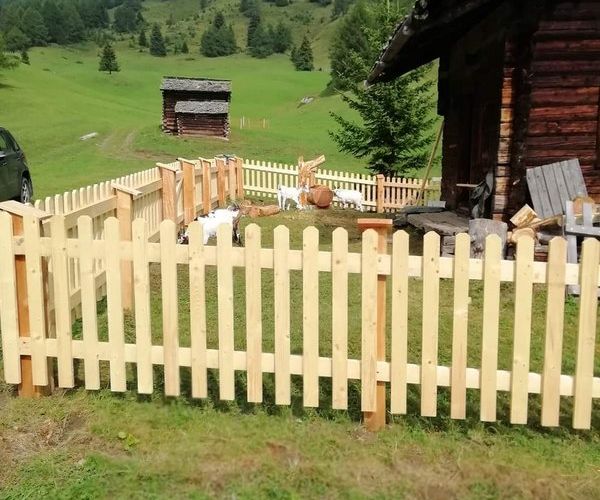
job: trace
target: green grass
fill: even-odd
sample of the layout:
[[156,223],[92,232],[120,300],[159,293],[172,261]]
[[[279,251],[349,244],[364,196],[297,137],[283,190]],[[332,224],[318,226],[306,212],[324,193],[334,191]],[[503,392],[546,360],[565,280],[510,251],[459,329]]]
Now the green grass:
[[[88,394],[82,389],[62,392],[35,402],[0,395],[0,440],[7,445],[0,457],[0,498],[51,498],[174,497],[299,498],[312,497],[375,498],[596,498],[600,493],[598,478],[600,471],[600,414],[596,400],[591,432],[570,431],[571,406],[566,397],[561,404],[561,429],[544,429],[539,426],[540,398],[531,395],[529,426],[509,426],[509,399],[504,392],[498,396],[499,423],[479,423],[479,391],[468,390],[466,422],[449,420],[449,390],[440,387],[437,418],[418,418],[420,399],[418,386],[408,386],[408,416],[394,418],[390,427],[375,436],[360,428],[360,388],[356,380],[349,383],[349,410],[332,411],[329,379],[321,380],[319,409],[303,408],[301,377],[292,377],[292,406],[275,406],[273,375],[264,374],[264,404],[246,404],[246,375],[236,372],[236,401],[223,403],[218,396],[218,372],[209,371],[209,399],[201,401],[190,399],[190,369],[181,369],[182,397],[163,398],[163,372],[155,366],[155,393],[152,397],[136,396],[135,366],[128,365],[128,392],[122,395],[109,393],[108,364],[101,362],[102,391]],[[360,251],[360,240],[353,211],[333,210],[329,211],[295,212],[255,220],[263,229],[263,247],[272,245],[272,229],[282,223],[290,228],[291,248],[300,249],[302,229],[311,224],[319,228],[321,249],[330,249],[332,229],[341,224],[349,229],[350,251]],[[501,295],[499,369],[510,369],[512,350],[513,287],[504,283]],[[422,282],[410,279],[409,362],[420,364]],[[481,355],[482,287],[473,281],[469,314],[469,366],[478,366]],[[447,366],[450,361],[452,317],[452,282],[441,280],[439,361]],[[535,287],[530,370],[540,372],[543,352],[545,293],[543,287]],[[331,355],[330,276],[320,273],[320,355]],[[360,348],[360,279],[351,275],[349,305],[349,356],[357,358]],[[574,299],[566,303],[563,373],[573,374],[578,306]],[[263,276],[263,351],[273,351],[273,274],[265,269]],[[235,349],[245,349],[244,286],[243,270],[234,270]],[[292,317],[291,352],[301,354],[301,272],[291,272]],[[208,267],[206,276],[208,347],[217,348],[216,269]],[[179,267],[179,333],[181,346],[189,346],[189,300],[186,268]],[[162,341],[159,266],[151,266],[153,343]],[[100,339],[107,340],[107,314],[104,300],[99,305]],[[135,319],[126,314],[126,341],[135,342]],[[419,235],[411,235],[411,253],[419,253]],[[78,386],[82,386],[83,365],[76,363]],[[597,347],[595,374],[600,373],[600,354]],[[81,322],[75,324],[74,337],[81,338]]]

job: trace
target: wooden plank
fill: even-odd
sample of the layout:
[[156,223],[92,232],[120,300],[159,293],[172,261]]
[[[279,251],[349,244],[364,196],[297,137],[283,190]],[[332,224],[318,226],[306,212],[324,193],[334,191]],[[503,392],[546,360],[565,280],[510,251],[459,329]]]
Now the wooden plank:
[[564,177],[562,169],[558,166],[552,169],[555,178],[555,182],[558,189],[560,199],[561,207],[561,213],[564,213],[565,207],[565,202],[570,199],[567,187],[567,183]]
[[391,342],[390,391],[391,395],[390,410],[392,414],[405,414],[407,410],[407,374],[408,352],[408,293],[409,237],[405,231],[399,231],[393,234],[392,261],[391,324]]
[[235,394],[233,360],[234,344],[233,288],[232,247],[232,229],[230,224],[221,224],[217,230],[217,264],[218,286],[218,327],[219,349],[219,391],[221,400],[235,400]]
[[72,351],[72,337],[71,310],[69,298],[68,277],[68,267],[69,263],[67,255],[66,244],[67,239],[64,216],[58,215],[51,218],[52,265],[55,325],[58,350],[57,362],[58,366],[58,386],[65,388],[74,388],[74,375]]
[[4,378],[7,384],[19,384],[21,380],[19,345],[19,323],[17,293],[17,279],[15,267],[15,258],[13,246],[13,227],[11,215],[6,212],[0,212],[0,260],[3,264],[3,268],[0,274],[0,321]]
[[279,405],[287,405],[291,404],[290,379],[290,280],[288,259],[289,247],[289,229],[284,226],[277,226],[274,231],[274,316],[275,338],[275,403]]
[[421,416],[437,416],[437,371],[438,349],[439,319],[439,271],[440,237],[437,233],[429,232],[424,236],[423,259],[423,292],[422,315],[422,351],[421,374]]
[[582,256],[580,268],[579,326],[578,330],[576,363],[574,385],[573,429],[589,429],[591,424],[592,404],[592,393],[594,370],[594,356],[596,348],[596,329],[598,305],[597,289],[598,285],[598,269],[600,257],[600,242],[595,239],[586,239],[582,245]]
[[203,241],[203,229],[200,222],[194,221],[188,226],[189,244],[189,279],[190,301],[190,327],[191,353],[191,370],[192,398],[206,398],[208,394],[207,359],[207,332],[206,309],[206,296],[205,283],[206,279],[205,266],[206,257]]
[[496,420],[497,393],[497,376],[499,329],[500,278],[501,242],[499,235],[489,235],[486,240],[484,264],[484,288],[483,311],[482,347],[480,393],[481,402],[480,417],[483,422]]
[[[536,179],[540,197],[539,201],[541,204],[541,214],[540,214],[541,218],[545,218],[550,217],[557,214],[553,212],[551,203],[549,198],[548,189],[546,185],[545,180],[543,173],[543,167],[537,167],[533,169],[533,174]],[[540,209],[539,211],[534,205],[536,212],[540,213]]]
[[555,167],[547,166],[541,168],[546,188],[547,196],[551,207],[552,213],[551,215],[558,215],[564,213],[564,207],[558,187],[556,183],[556,179],[554,173]]
[[567,244],[565,240],[557,237],[551,240],[549,246],[547,273],[546,325],[545,332],[544,361],[542,375],[542,387],[541,391],[542,397],[541,426],[558,426],[560,413],[560,387],[562,352],[564,320],[565,286],[566,261],[567,253]]
[[135,321],[137,353],[137,391],[141,394],[151,394],[153,390],[152,339],[151,316],[149,266],[147,246],[148,238],[148,225],[144,219],[136,219],[132,225],[133,274],[134,286]]
[[466,233],[457,234],[455,241],[454,274],[453,326],[452,345],[451,390],[451,419],[466,419],[466,383],[469,299],[470,236]]
[[[96,285],[94,271],[94,258],[90,252],[82,252],[79,258],[81,285],[82,327],[84,350],[84,373],[85,389],[90,390],[100,390],[100,373],[98,359],[98,353],[99,347],[98,338]],[[83,248],[91,248],[93,239],[93,222],[90,216],[81,216],[78,222],[78,239]]]
[[160,165],[156,164],[160,167],[160,172],[162,183],[161,199],[162,201],[162,219],[167,220],[176,221],[177,217],[177,206],[176,199],[177,201],[176,188],[176,171],[164,165]]
[[369,229],[363,233],[361,263],[361,277],[362,281],[361,294],[361,411],[366,412],[373,412],[377,410],[376,392],[377,384],[377,258],[378,236],[375,230]]
[[35,386],[46,386],[49,382],[45,342],[47,333],[46,326],[46,313],[44,307],[44,289],[40,237],[40,223],[38,219],[30,215],[25,215],[23,219],[23,226],[25,246],[25,251],[27,294],[29,314],[29,321],[31,344],[32,381]]
[[331,266],[332,288],[332,407],[336,409],[348,409],[348,370],[347,366],[348,352],[348,234],[345,229],[338,227],[333,231],[332,238]]
[[566,169],[569,174],[569,179],[573,184],[575,191],[575,196],[587,196],[587,190],[585,182],[580,165],[579,160],[575,158],[567,161]]
[[534,240],[529,236],[518,238],[517,244],[515,272],[515,299],[513,351],[511,386],[511,412],[510,421],[514,424],[526,424],[528,415],[528,382],[530,359],[532,316]]
[[303,270],[303,393],[303,403],[305,407],[319,407],[319,378],[318,373],[319,351],[319,272],[318,268],[319,246],[319,232],[316,228],[311,226],[304,229],[303,236],[302,264]]
[[110,348],[110,380],[111,390],[115,392],[124,392],[126,388],[126,372],[124,348],[124,323],[122,303],[121,272],[121,254],[116,249],[120,248],[120,230],[119,223],[116,218],[110,217],[104,221],[105,250],[106,285],[107,291],[108,341]]
[[164,366],[164,383],[166,396],[180,396],[180,368],[179,355],[178,301],[177,276],[176,245],[177,232],[175,222],[167,218],[160,224],[160,249],[161,271],[162,319],[163,344],[165,361]]
[[249,224],[245,230],[245,272],[246,294],[246,339],[247,361],[247,398],[249,402],[261,403],[263,398],[262,342],[262,273],[260,260],[261,242],[261,228],[256,224]]

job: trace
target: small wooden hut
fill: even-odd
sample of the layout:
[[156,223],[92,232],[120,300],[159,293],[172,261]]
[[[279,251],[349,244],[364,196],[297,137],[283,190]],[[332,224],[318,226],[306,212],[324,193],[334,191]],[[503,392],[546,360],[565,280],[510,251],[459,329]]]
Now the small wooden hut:
[[600,1],[524,0],[418,0],[409,15],[399,24],[368,78],[370,84],[391,80],[439,57],[438,112],[445,118],[442,169],[442,196],[449,208],[458,209],[469,206],[469,186],[483,181],[488,173],[493,174],[493,191],[486,214],[496,219],[508,219],[528,200],[526,170],[533,167],[578,157],[589,195],[600,203]]
[[161,87],[163,99],[163,110],[162,125],[165,132],[180,135],[197,135],[216,136],[228,138],[229,134],[229,104],[231,96],[231,82],[227,80],[215,80],[200,78],[164,77]]

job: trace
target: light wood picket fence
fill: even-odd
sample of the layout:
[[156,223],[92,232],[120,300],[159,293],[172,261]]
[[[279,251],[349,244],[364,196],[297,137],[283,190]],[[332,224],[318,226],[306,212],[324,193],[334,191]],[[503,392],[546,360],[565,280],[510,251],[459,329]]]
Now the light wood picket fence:
[[[330,377],[334,409],[348,408],[348,381],[360,380],[362,412],[376,411],[377,383],[387,383],[391,394],[389,413],[406,414],[408,384],[420,385],[421,416],[437,416],[439,387],[451,387],[450,417],[466,418],[467,388],[480,391],[480,420],[492,422],[498,418],[498,392],[510,392],[510,422],[524,425],[530,419],[529,394],[541,394],[541,425],[559,426],[561,397],[573,400],[572,427],[585,430],[591,426],[594,399],[600,398],[600,380],[595,363],[600,244],[597,240],[584,241],[581,264],[566,264],[566,242],[557,238],[551,242],[548,263],[533,261],[534,240],[520,237],[515,261],[502,260],[499,237],[488,236],[484,260],[470,259],[468,234],[457,235],[455,257],[440,257],[439,236],[431,232],[424,237],[423,257],[409,255],[408,234],[395,232],[390,252],[378,253],[377,235],[372,229],[363,233],[361,252],[349,252],[347,232],[341,228],[334,230],[331,251],[320,250],[318,230],[309,227],[304,231],[302,250],[290,249],[290,232],[283,225],[275,229],[273,248],[262,248],[260,227],[252,224],[246,228],[244,248],[232,247],[230,227],[219,227],[217,246],[203,246],[199,222],[190,224],[190,245],[176,245],[176,222],[166,219],[159,226],[160,243],[150,242],[151,224],[141,218],[133,222],[131,239],[123,239],[117,218],[105,219],[101,236],[94,237],[92,217],[79,217],[76,235],[68,236],[65,231],[52,232],[50,237],[42,235],[38,218],[25,214],[23,237],[13,237],[12,218],[0,212],[0,315],[5,382],[20,384],[22,357],[31,358],[34,385],[49,384],[48,359],[57,359],[58,387],[74,387],[74,359],[84,360],[86,389],[95,390],[101,386],[100,361],[109,361],[110,389],[119,393],[127,389],[126,364],[136,364],[135,389],[143,395],[156,390],[153,366],[164,367],[164,392],[168,397],[181,395],[180,367],[191,368],[191,397],[208,397],[208,369],[218,371],[219,399],[232,401],[236,396],[235,371],[247,373],[247,401],[263,402],[263,373],[274,373],[276,405],[291,404],[291,375],[302,376],[304,407],[320,406],[319,380]],[[575,367],[572,374],[562,373],[565,285],[581,285]],[[498,370],[501,283],[513,283],[515,296],[511,370]],[[439,363],[440,280],[453,280],[452,360],[448,367]],[[483,287],[483,319],[480,327],[481,359],[474,367],[467,364],[470,283],[479,281]],[[377,360],[377,276],[386,276],[391,283],[391,321],[387,333],[391,350],[386,360]],[[409,297],[412,278],[422,281],[422,332],[420,342],[420,363],[409,363]],[[329,338],[331,356],[322,356],[319,326],[319,274],[331,276],[331,334]],[[80,300],[83,332],[81,340],[73,340],[69,291],[62,280],[68,276],[70,261],[75,261],[80,271]],[[150,264],[160,264],[162,321],[162,343],[153,343],[151,333]],[[133,266],[135,341],[126,342],[123,309],[123,262]],[[183,348],[180,337],[178,265],[186,267],[189,285],[190,345]],[[108,340],[99,341],[96,304],[99,298],[95,284],[94,263],[101,261],[106,277]],[[15,262],[25,257],[30,337],[19,336],[19,310]],[[545,322],[544,366],[540,373],[530,372],[530,348],[533,322]],[[302,308],[302,354],[293,354],[290,348],[291,308]],[[264,352],[265,307],[274,307],[274,351]],[[274,305],[262,303],[262,270],[273,270]],[[546,288],[546,318],[532,315],[534,286]],[[292,304],[290,286],[291,272],[302,272],[302,302]],[[349,357],[350,326],[360,323],[360,355]],[[206,295],[206,272],[217,268],[217,297]],[[218,324],[207,324],[207,302],[217,300]],[[234,295],[239,286],[244,287],[245,311],[234,311]],[[245,314],[246,330],[241,332],[234,329],[234,315]],[[349,303],[353,296],[360,296],[360,314],[350,314]],[[208,348],[207,335],[218,330],[218,348]],[[66,216],[53,216],[51,227],[65,227]],[[234,280],[234,268],[244,268],[245,280]],[[350,289],[349,277],[359,275],[361,286]],[[235,338],[245,337],[245,350],[235,349]],[[48,283],[44,268],[52,268],[53,283]],[[54,308],[50,315],[46,293],[52,296]]]
[[[394,212],[406,206],[419,205],[424,205],[430,200],[438,200],[440,195],[440,184],[438,180],[427,180],[423,186],[423,179],[407,178],[393,178],[380,175],[370,175],[321,169],[315,174],[315,181],[332,189],[336,188],[358,190],[363,194],[363,204],[366,210],[381,212]],[[243,160],[244,187],[246,194],[270,198],[276,198],[278,185],[297,187],[299,166],[253,160]],[[419,192],[423,188],[423,196],[419,201]],[[334,199],[334,207],[340,204]]]

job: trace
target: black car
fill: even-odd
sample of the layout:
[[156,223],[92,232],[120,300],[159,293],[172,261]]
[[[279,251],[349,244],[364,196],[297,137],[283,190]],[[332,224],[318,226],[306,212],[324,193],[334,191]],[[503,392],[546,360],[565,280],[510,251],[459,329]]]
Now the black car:
[[0,201],[4,201],[13,199],[23,203],[27,203],[31,201],[33,194],[33,187],[30,174],[25,155],[21,148],[10,133],[5,129],[0,127]]

